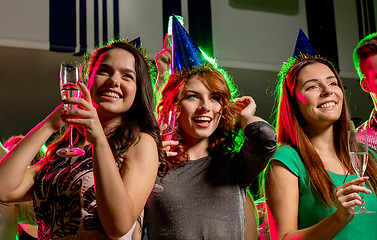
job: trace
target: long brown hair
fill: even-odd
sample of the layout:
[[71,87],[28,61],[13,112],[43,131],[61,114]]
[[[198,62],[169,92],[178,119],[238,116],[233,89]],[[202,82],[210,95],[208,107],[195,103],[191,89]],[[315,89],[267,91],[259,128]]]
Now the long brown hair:
[[[158,172],[160,176],[167,174],[168,166],[166,159],[166,153],[162,149],[162,144],[159,133],[159,129],[154,115],[153,90],[149,72],[149,64],[139,49],[136,49],[132,44],[117,40],[96,49],[93,53],[89,60],[88,69],[88,86],[90,89],[95,74],[94,70],[96,64],[106,52],[115,48],[119,48],[129,52],[135,57],[135,64],[137,91],[134,101],[130,109],[124,115],[122,124],[116,127],[107,135],[109,144],[119,168],[122,169],[126,162],[125,152],[140,139],[140,133],[143,132],[148,134],[153,137],[157,145],[160,165]],[[59,157],[56,154],[56,149],[68,144],[69,130],[66,130],[62,138],[53,144],[52,144],[47,153],[47,159],[55,159]],[[73,133],[76,144],[83,141],[84,137],[75,129]]]
[[[294,92],[297,82],[297,76],[302,69],[310,64],[319,63],[326,65],[335,75],[339,85],[344,95],[344,88],[341,80],[333,65],[325,59],[313,57],[307,57],[302,60],[297,62],[289,68],[287,74],[281,77],[277,87],[277,99],[278,103],[277,120],[276,128],[277,132],[277,140],[279,144],[285,144],[295,148],[300,156],[309,176],[309,179],[315,190],[318,197],[324,205],[333,206],[336,199],[335,190],[335,186],[324,166],[323,162],[312,144],[304,127],[305,122],[299,110],[294,96]],[[341,117],[333,124],[334,138],[334,144],[336,153],[342,164],[350,173],[355,173],[350,163],[347,142],[347,131],[350,130],[350,118],[348,109],[345,98],[343,97]],[[376,191],[377,183],[377,166],[372,155],[373,160],[368,163],[366,175],[370,176],[370,184]]]
[[162,98],[158,107],[161,112],[173,106],[176,108],[177,112],[175,127],[173,134],[173,139],[179,141],[178,146],[174,147],[175,151],[179,153],[177,156],[169,158],[169,165],[172,167],[179,167],[185,165],[189,160],[187,152],[185,148],[185,140],[177,120],[179,117],[181,110],[181,103],[184,97],[187,82],[192,76],[197,75],[204,79],[203,84],[208,88],[216,92],[222,106],[222,115],[218,126],[214,133],[209,137],[209,145],[206,150],[210,153],[214,153],[221,154],[229,152],[237,148],[236,144],[239,144],[236,139],[240,131],[240,126],[235,124],[234,119],[237,113],[235,106],[231,101],[231,95],[230,90],[222,74],[218,71],[209,66],[203,66],[199,68],[170,76],[168,83],[162,91]]

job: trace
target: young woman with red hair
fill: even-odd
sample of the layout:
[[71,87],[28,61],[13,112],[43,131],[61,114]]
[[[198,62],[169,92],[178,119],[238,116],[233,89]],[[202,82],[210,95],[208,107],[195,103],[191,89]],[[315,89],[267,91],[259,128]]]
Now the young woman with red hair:
[[[157,183],[163,187],[164,191],[152,193],[148,200],[145,212],[148,239],[244,239],[244,207],[246,190],[256,176],[263,170],[276,148],[276,137],[274,128],[259,117],[254,116],[256,105],[253,99],[247,96],[231,99],[231,92],[227,82],[222,74],[209,65],[204,65],[187,71],[174,73],[170,78],[162,92],[162,98],[158,110],[165,111],[173,107],[177,110],[176,124],[171,141],[167,141],[163,143],[168,146],[168,161],[171,168],[165,178]],[[236,149],[238,145],[242,146],[240,151]],[[245,140],[240,134],[243,130]]]

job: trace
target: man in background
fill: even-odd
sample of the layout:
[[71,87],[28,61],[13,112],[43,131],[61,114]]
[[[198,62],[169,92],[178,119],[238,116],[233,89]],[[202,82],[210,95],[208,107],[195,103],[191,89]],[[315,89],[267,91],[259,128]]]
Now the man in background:
[[353,53],[353,58],[355,67],[360,78],[360,83],[361,87],[365,92],[369,93],[372,99],[374,107],[372,111],[369,119],[360,126],[358,128],[359,132],[362,129],[367,131],[368,137],[368,146],[376,150],[377,150],[377,33],[372,33],[362,39],[357,45]]

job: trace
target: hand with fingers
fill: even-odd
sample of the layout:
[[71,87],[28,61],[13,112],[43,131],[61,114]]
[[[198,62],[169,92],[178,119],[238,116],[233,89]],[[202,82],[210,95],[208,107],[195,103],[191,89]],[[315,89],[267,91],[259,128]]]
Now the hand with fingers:
[[255,121],[264,121],[264,120],[254,115],[256,111],[256,104],[252,97],[248,96],[244,96],[240,98],[236,98],[232,101],[234,101],[236,108],[238,112],[238,120],[240,124],[243,129],[249,124]]
[[363,200],[359,193],[363,193],[370,194],[372,191],[363,186],[367,181],[369,177],[361,177],[350,181],[340,186],[336,189],[337,205],[337,209],[336,214],[341,221],[348,222],[352,220],[354,216],[354,212],[357,206],[361,206],[363,201]]
[[156,66],[157,64],[158,74],[158,78],[155,87],[156,91],[157,90],[163,85],[165,81],[164,76],[165,72],[171,70],[171,47],[168,42],[168,36],[166,33],[164,41],[164,49],[157,54],[155,58]]
[[78,83],[82,93],[83,98],[79,98],[71,97],[73,98],[68,98],[63,102],[66,104],[77,104],[78,106],[77,110],[72,110],[66,111],[66,113],[62,115],[62,119],[65,123],[74,125],[77,127],[84,127],[85,131],[86,140],[91,143],[93,143],[100,137],[105,137],[105,135],[97,113],[97,110],[93,107],[91,98],[90,93],[87,87],[82,83]]
[[63,127],[64,123],[61,118],[64,113],[64,104],[62,103],[54,109],[54,110],[50,115],[46,117],[44,121],[44,125],[48,126],[48,128],[50,128],[52,132],[56,132],[60,130]]
[[[163,149],[164,150],[166,151],[167,155],[167,157],[177,156],[178,153],[174,151],[174,147],[173,149],[172,146],[177,146],[179,142],[177,141],[171,140],[167,140],[169,141],[162,141]],[[167,124],[163,124],[159,126],[160,128],[160,132],[161,132],[167,128]],[[171,151],[169,150],[173,150],[173,151]]]

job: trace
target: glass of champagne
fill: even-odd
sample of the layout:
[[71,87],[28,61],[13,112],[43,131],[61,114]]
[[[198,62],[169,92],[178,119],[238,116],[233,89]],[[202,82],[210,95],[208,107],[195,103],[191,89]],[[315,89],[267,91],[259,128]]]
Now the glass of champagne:
[[[363,177],[367,166],[368,160],[368,150],[367,131],[363,130],[360,130],[357,132],[354,130],[348,132],[348,136],[349,152],[351,162],[354,169],[358,177]],[[375,213],[374,211],[370,211],[365,208],[364,201],[359,210],[353,213],[355,214],[366,213]],[[360,193],[360,195],[363,199],[363,193]]]
[[[166,111],[160,111],[158,117],[158,125],[164,129],[160,132],[161,138],[162,136],[162,141],[167,141],[171,140],[175,125],[176,116],[176,112],[175,108],[172,107]],[[166,127],[166,128],[163,127],[167,126]]]
[[[175,125],[176,115],[176,111],[174,107],[170,107],[167,111],[159,111],[158,120],[157,119],[158,124],[162,130],[161,130],[160,134],[162,139],[162,141],[167,141],[171,140],[173,132]],[[155,192],[160,192],[164,190],[164,188],[160,185],[156,183],[155,183],[152,191]],[[167,150],[166,148],[163,149]]]
[[[80,97],[81,93],[78,83],[82,81],[82,69],[81,64],[77,61],[67,61],[61,63],[60,68],[60,91],[62,100],[72,97]],[[70,157],[81,156],[85,154],[85,151],[79,148],[73,146],[73,139],[72,132],[73,128],[70,124],[69,146],[67,147],[56,150],[58,155],[64,157]],[[77,109],[77,104],[65,104],[64,106],[66,110],[73,110]]]

